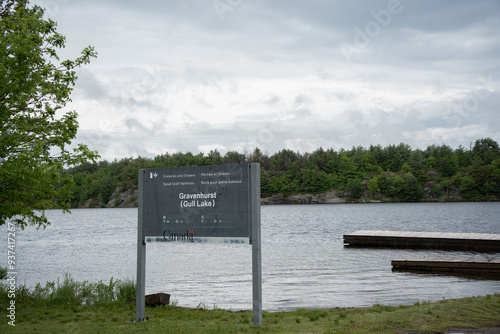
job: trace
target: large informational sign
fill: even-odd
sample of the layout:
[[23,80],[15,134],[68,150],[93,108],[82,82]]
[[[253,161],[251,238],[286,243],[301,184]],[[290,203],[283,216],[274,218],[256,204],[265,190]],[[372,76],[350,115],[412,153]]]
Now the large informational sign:
[[243,164],[219,165],[207,166],[151,169],[140,169],[138,176],[139,195],[138,202],[137,266],[136,321],[145,321],[146,243],[155,241],[166,242],[211,242],[234,243],[250,243],[252,247],[253,324],[262,326],[262,286],[260,218],[260,165],[256,163]]
[[144,189],[144,204],[145,236],[147,242],[158,241],[172,242],[177,241],[243,243],[249,241],[250,231],[250,211],[251,207],[250,198],[250,164],[232,164],[225,165],[152,169],[145,170]]

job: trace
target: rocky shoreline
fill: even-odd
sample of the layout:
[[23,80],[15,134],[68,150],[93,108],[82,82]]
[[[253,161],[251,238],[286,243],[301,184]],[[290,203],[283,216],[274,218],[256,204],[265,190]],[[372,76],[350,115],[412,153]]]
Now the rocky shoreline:
[[[354,203],[369,203],[396,202],[397,200],[385,196],[379,193],[374,195],[365,190],[362,197],[358,199],[350,198],[348,191],[331,190],[326,192],[315,194],[293,194],[287,195],[281,194],[277,194],[261,199],[261,205],[298,204],[331,204]],[[74,207],[87,208],[126,208],[137,207],[138,193],[137,185],[136,187],[126,189],[121,187],[116,188],[110,199],[107,203],[103,203],[96,199],[89,199],[82,205]],[[435,197],[432,189],[432,184],[426,184],[423,189],[424,193],[422,201],[427,202],[450,202],[471,201],[465,199],[460,196],[458,188],[451,189],[439,197]],[[487,200],[499,202],[500,198],[488,198]]]

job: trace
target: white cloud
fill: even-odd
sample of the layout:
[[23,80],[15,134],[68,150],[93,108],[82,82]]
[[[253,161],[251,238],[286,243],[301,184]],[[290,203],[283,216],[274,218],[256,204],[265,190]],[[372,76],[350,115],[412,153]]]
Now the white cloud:
[[[211,150],[252,150],[257,146],[270,154],[285,148],[306,152],[321,147],[345,148],[404,142],[419,148],[442,140],[451,146],[466,145],[477,138],[492,137],[498,141],[500,74],[499,53],[500,5],[497,1],[400,1],[402,10],[375,34],[368,45],[356,51],[349,63],[339,48],[342,42],[354,45],[356,28],[365,29],[370,20],[376,22],[373,13],[388,9],[387,0],[346,2],[326,1],[243,1],[225,14],[222,21],[211,1],[84,1],[40,0],[33,3],[57,5],[48,12],[59,24],[59,31],[67,37],[67,49],[62,51],[62,57],[75,58],[86,45],[94,44],[100,56],[78,72],[79,78],[69,108],[78,111],[81,131],[78,138],[109,159],[140,155],[147,156],[176,151],[207,152]],[[453,105],[469,103],[482,86],[480,78],[491,78],[488,98],[480,99],[472,112],[453,114]]]

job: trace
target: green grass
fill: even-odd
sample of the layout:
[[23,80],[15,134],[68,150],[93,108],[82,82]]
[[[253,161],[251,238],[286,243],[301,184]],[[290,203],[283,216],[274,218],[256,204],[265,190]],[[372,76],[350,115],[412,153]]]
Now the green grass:
[[500,326],[500,294],[451,300],[445,300],[434,303],[418,303],[408,306],[386,306],[377,304],[366,308],[316,310],[302,309],[290,312],[263,312],[263,326],[252,325],[252,311],[233,312],[201,304],[196,310],[174,306],[146,307],[146,315],[150,319],[144,322],[134,322],[135,314],[135,284],[129,280],[124,282],[112,280],[108,283],[75,282],[69,275],[61,282],[49,282],[44,286],[39,285],[31,289],[21,286],[16,293],[16,327],[9,326],[5,311],[9,302],[6,285],[0,286],[0,307],[3,311],[0,326],[0,333],[137,333],[141,332],[154,333],[327,333],[398,333],[416,331],[433,332],[452,327],[477,328],[487,326]]
[[[60,305],[65,306],[104,306],[123,303],[135,303],[135,293],[136,289],[135,282],[128,280],[122,281],[111,278],[108,284],[101,281],[95,283],[91,283],[87,281],[81,282],[77,282],[67,273],[62,282],[60,280],[48,282],[43,287],[39,282],[35,287],[30,289],[24,285],[20,285],[16,290],[16,302],[29,305],[50,306]],[[8,301],[8,287],[3,284],[0,287],[0,301]]]

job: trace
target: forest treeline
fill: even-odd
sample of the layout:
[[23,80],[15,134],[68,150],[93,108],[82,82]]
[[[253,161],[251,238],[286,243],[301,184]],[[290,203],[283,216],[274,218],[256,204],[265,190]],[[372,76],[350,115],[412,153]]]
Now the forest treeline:
[[285,149],[271,155],[266,154],[257,148],[252,152],[242,152],[230,151],[223,155],[215,149],[208,154],[176,153],[165,153],[152,158],[142,157],[82,164],[65,170],[65,173],[72,174],[75,184],[73,191],[73,207],[85,206],[88,201],[94,201],[94,206],[109,206],[113,193],[136,189],[138,180],[138,168],[158,168],[258,162],[261,166],[261,196],[266,197],[278,194],[285,195],[307,193],[319,193],[332,190],[337,190],[350,200],[359,200],[365,197],[404,202],[434,199],[449,200],[500,200],[500,149],[498,143],[489,137],[477,140],[467,148],[462,146],[454,149],[446,145],[430,145],[425,150],[415,149],[404,143],[397,145],[361,147],[353,147],[349,150],[342,149],[338,150],[319,148],[311,153],[301,153]]

